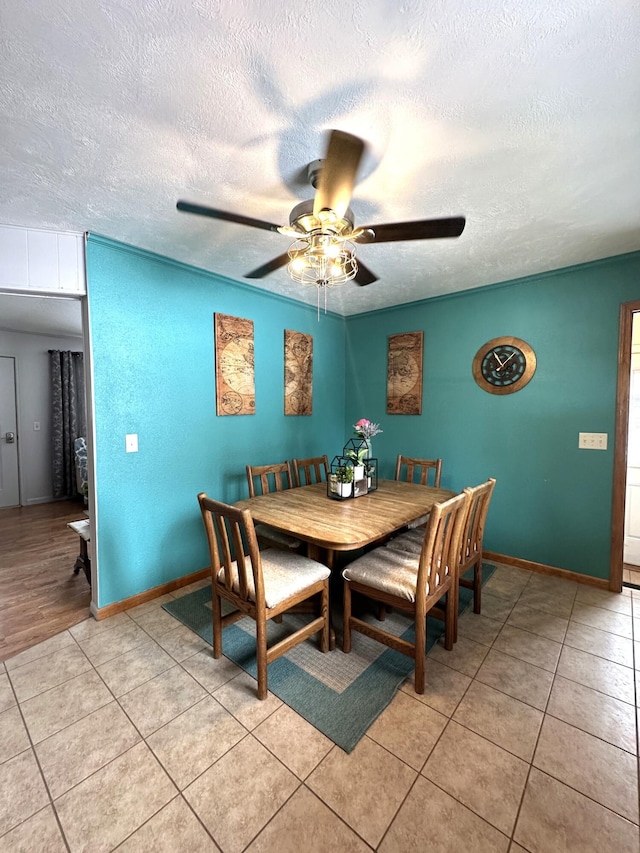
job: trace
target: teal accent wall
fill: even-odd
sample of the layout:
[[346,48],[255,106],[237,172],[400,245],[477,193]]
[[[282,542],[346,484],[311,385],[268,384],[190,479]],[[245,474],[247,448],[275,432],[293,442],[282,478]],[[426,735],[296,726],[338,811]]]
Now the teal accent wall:
[[[345,319],[323,313],[319,323],[314,309],[91,234],[86,245],[96,434],[97,536],[99,577],[97,606],[102,607],[206,567],[209,561],[196,495],[201,490],[229,503],[247,496],[245,464],[261,464],[326,453],[331,457],[344,445],[345,395]],[[215,402],[213,312],[219,312],[254,320],[256,412],[255,416],[216,417]],[[285,328],[314,335],[313,416],[283,416],[283,341]],[[125,453],[125,434],[138,433],[139,453]]]
[[[229,503],[247,495],[244,466],[339,451],[361,416],[380,422],[384,432],[372,441],[382,476],[392,476],[396,453],[444,458],[443,485],[456,490],[495,475],[497,482],[485,537],[486,549],[598,577],[608,578],[619,305],[640,298],[640,252],[543,275],[349,318],[323,313],[318,324],[315,309],[92,234],[86,245],[96,432],[97,538],[99,576],[97,606],[102,607],[206,567],[209,561],[196,496],[201,489]],[[244,317],[255,321],[256,415],[217,418],[215,410],[213,312]],[[483,392],[471,377],[472,356],[487,340],[502,335],[520,336],[534,348],[539,366],[532,381],[522,391],[501,397]],[[387,335],[423,329],[424,333],[424,413],[418,417],[386,415]],[[286,328],[314,335],[314,414],[309,417],[283,416],[283,335]],[[607,452],[577,450],[578,431],[609,433]],[[128,432],[139,435],[139,453],[126,454],[123,439]]]
[[[443,486],[457,490],[495,476],[497,481],[485,536],[485,549],[601,578],[609,577],[614,427],[620,304],[640,298],[640,252],[538,276],[350,318],[347,325],[347,428],[362,416],[381,423],[384,433],[374,438],[374,454],[380,458],[380,475],[392,476],[396,453],[443,460]],[[537,357],[537,372],[529,384],[517,393],[501,396],[488,394],[477,386],[471,373],[474,354],[487,340],[504,335],[521,337],[533,347]],[[424,330],[424,374],[422,415],[416,416],[386,415],[387,335],[416,330]],[[608,432],[608,451],[578,450],[578,432]]]

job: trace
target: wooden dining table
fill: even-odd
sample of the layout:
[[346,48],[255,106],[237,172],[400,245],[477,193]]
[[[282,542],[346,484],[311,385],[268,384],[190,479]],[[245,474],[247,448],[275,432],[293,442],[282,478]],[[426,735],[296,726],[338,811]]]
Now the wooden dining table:
[[308,544],[307,555],[332,568],[336,552],[354,551],[387,538],[394,533],[428,514],[435,503],[447,500],[455,495],[453,491],[394,480],[379,480],[377,489],[359,497],[340,500],[327,497],[327,483],[319,483],[266,494],[238,501],[235,506],[250,510],[254,522],[265,524],[298,538]]

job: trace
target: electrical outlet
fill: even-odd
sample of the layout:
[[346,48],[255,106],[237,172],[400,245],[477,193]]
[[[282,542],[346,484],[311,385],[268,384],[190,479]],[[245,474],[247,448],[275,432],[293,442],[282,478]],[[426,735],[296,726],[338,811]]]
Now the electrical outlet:
[[138,434],[127,434],[125,437],[125,445],[127,453],[138,452]]
[[608,433],[587,433],[579,432],[579,448],[582,449],[603,450],[607,450],[607,445]]
[[34,421],[33,424],[33,430],[36,431],[40,431],[41,427],[41,425],[39,421]]

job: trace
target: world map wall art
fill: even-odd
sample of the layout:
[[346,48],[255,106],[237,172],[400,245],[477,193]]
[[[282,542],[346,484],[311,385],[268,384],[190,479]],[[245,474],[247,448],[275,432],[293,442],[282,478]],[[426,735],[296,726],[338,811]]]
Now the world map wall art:
[[289,330],[284,330],[284,415],[312,415],[313,341],[313,336]]
[[218,416],[255,414],[254,321],[218,313],[214,313],[215,347],[216,401],[216,412]]
[[422,413],[423,353],[423,331],[417,331],[388,336],[387,397],[387,414],[417,415]]

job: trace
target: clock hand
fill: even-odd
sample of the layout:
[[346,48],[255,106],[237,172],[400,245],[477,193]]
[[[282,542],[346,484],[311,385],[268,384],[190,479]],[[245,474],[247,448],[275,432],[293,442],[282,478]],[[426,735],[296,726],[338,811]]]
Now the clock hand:
[[495,350],[492,354],[495,359],[498,363],[499,367],[496,369],[499,371],[503,368],[504,364],[500,359]]
[[512,352],[504,362],[502,363],[501,368],[502,369],[510,360],[510,359],[514,357],[515,353],[516,352]]

